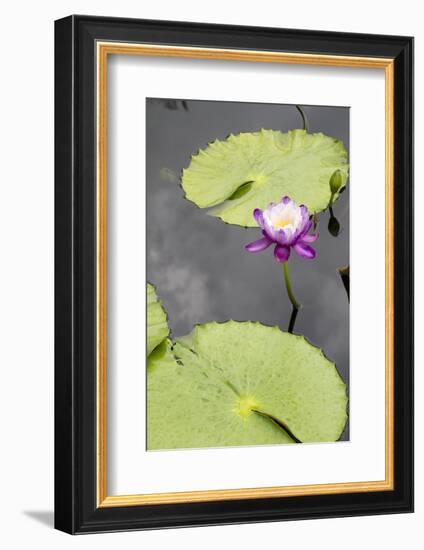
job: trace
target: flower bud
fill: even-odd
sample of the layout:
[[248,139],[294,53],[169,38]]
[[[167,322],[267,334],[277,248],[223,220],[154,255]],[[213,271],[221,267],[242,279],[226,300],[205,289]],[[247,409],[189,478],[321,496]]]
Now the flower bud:
[[332,175],[329,182],[330,188],[332,194],[336,194],[341,188],[343,186],[344,180],[342,172],[340,170],[336,170]]
[[331,216],[328,223],[328,230],[330,234],[334,237],[338,236],[340,232],[340,224],[336,217],[335,216]]

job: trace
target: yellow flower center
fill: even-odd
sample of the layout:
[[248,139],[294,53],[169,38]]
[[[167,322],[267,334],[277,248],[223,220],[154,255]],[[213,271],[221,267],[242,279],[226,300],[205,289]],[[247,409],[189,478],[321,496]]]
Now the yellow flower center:
[[280,229],[281,229],[289,225],[293,225],[293,220],[287,219],[282,219],[277,221],[273,224],[275,228]]

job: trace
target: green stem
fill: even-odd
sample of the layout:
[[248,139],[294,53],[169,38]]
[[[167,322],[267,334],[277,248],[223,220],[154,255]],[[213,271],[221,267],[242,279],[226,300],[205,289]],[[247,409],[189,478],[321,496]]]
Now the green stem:
[[309,129],[309,125],[307,117],[305,112],[301,106],[300,105],[296,105],[297,110],[298,110],[301,115],[303,123],[303,128],[307,133]]
[[283,264],[284,278],[288,296],[293,306],[296,310],[300,310],[300,305],[297,301],[293,293],[291,283],[288,267],[288,261],[285,261]]

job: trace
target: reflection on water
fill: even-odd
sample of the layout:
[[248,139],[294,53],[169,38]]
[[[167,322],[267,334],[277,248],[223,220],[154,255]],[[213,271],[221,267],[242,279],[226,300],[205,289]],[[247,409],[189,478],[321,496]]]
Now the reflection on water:
[[[281,265],[273,261],[272,248],[260,254],[248,254],[244,249],[245,244],[260,237],[259,229],[232,226],[210,216],[185,199],[179,181],[182,169],[188,166],[191,155],[215,139],[223,139],[229,134],[244,131],[256,131],[262,128],[286,131],[304,126],[296,106],[177,100],[147,100],[146,117],[147,246],[147,279],[155,284],[168,315],[173,338],[190,333],[194,324],[211,321],[240,320],[256,320],[268,325],[277,325],[285,332],[288,328],[293,309],[286,293]],[[349,385],[349,301],[339,268],[349,264],[349,192],[345,191],[333,206],[333,217],[327,211],[321,214],[316,222],[320,238],[313,244],[318,256],[312,261],[304,260],[292,254],[289,262],[294,294],[302,305],[294,324],[294,333],[302,334],[312,343],[321,348],[329,359],[335,362],[342,377]],[[349,108],[302,106],[311,132],[319,131],[340,139],[349,147]],[[331,217],[335,218],[339,227],[335,238],[335,224],[332,231],[327,223]],[[341,439],[348,439],[348,425]]]

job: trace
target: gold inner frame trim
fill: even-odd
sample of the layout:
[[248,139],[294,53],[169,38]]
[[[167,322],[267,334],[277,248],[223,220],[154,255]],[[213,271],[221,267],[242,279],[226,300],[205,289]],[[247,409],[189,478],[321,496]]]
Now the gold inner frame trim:
[[[97,407],[97,507],[137,506],[153,504],[165,504],[281,497],[385,491],[394,490],[394,242],[394,67],[394,60],[389,58],[358,57],[245,50],[189,47],[100,41],[96,43],[97,65],[97,259]],[[107,64],[109,55],[129,55],[275,63],[358,68],[384,69],[385,73],[385,217],[386,221],[385,264],[385,473],[385,480],[373,481],[234,489],[108,496],[107,490],[107,104]]]

